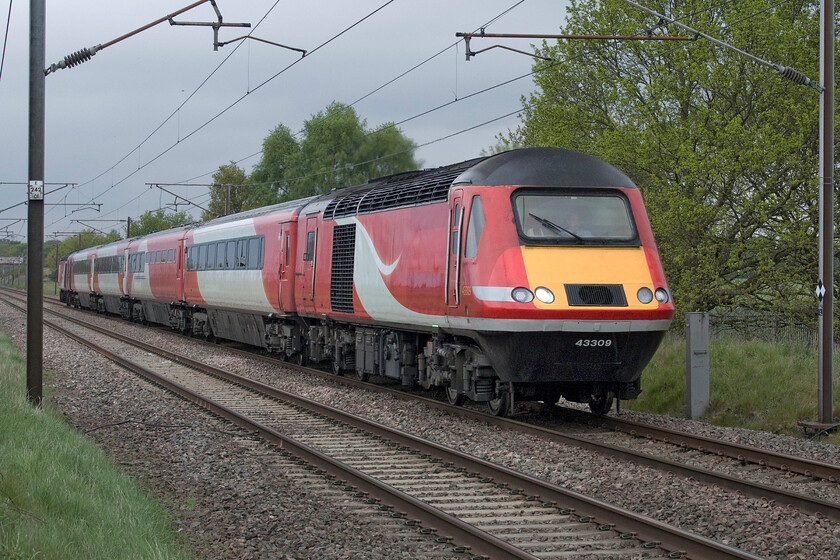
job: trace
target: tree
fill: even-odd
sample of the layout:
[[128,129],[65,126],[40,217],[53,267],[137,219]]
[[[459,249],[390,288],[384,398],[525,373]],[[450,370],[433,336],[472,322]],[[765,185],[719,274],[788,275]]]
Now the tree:
[[247,208],[325,193],[333,189],[363,183],[372,178],[417,169],[418,165],[414,158],[415,145],[390,122],[374,130],[366,130],[366,121],[360,119],[352,107],[335,102],[304,123],[301,141],[296,140],[289,129],[282,124],[275,128],[265,140],[262,160],[256,165],[248,181]]
[[148,211],[143,214],[137,219],[132,221],[131,233],[133,237],[141,236],[175,227],[181,225],[187,224],[195,221],[193,217],[185,212],[166,214],[164,209],[160,209],[156,211]]
[[[232,160],[229,165],[221,165],[217,172],[213,174],[213,185],[210,190],[211,198],[207,211],[202,212],[201,219],[205,221],[219,216],[242,211],[246,197],[246,192],[242,187],[247,179],[245,171],[237,166]],[[229,192],[229,211],[226,212],[228,194]]]
[[[816,233],[817,218],[818,96],[813,90],[784,80],[773,71],[702,39],[689,43],[568,41],[542,47],[538,53],[553,60],[535,63],[537,92],[525,101],[522,127],[508,135],[508,142],[566,147],[597,155],[626,172],[642,190],[674,297],[680,311],[746,308],[814,313],[813,288],[817,272]],[[818,77],[819,27],[815,2],[795,1],[770,6],[759,0],[732,2],[696,0],[688,13],[673,13],[676,2],[657,0],[646,5],[767,60],[795,68],[814,78]],[[570,4],[566,34],[636,35],[657,24],[646,14],[619,1],[577,0]],[[664,34],[679,34],[676,28]]]
[[19,242],[8,239],[0,239],[0,256],[13,257],[23,256],[26,255],[27,247],[26,243]]
[[287,178],[295,177],[299,174],[293,166],[299,159],[300,148],[289,128],[280,123],[263,142],[263,156],[261,160],[254,168],[247,183],[245,207],[250,208],[255,208],[277,203],[289,190]]

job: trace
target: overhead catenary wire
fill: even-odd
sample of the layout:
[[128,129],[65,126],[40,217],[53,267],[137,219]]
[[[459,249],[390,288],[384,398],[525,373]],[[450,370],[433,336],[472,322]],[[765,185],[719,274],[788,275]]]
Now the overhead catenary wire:
[[[254,157],[263,152],[259,151],[261,152],[256,152],[256,153],[246,157],[246,158],[243,159],[247,159],[251,157]],[[411,118],[416,118],[421,115],[418,115],[402,121],[399,122],[402,123],[408,121],[406,120],[411,120]],[[442,108],[446,106],[451,105],[451,102],[440,106],[438,107]],[[426,111],[422,114],[427,114],[437,109],[432,109],[428,111]],[[420,145],[428,145],[428,143]],[[137,198],[136,196],[135,200]],[[173,115],[175,114],[174,112]]]
[[[219,70],[235,53],[242,44],[239,44],[208,74],[181,104],[136,146],[118,161],[114,164],[93,178],[82,183],[78,186],[84,186],[93,182],[110,172],[136,152],[153,136],[167,124],[209,81]],[[266,13],[251,29],[251,33],[255,32],[258,28],[279,3],[280,0],[276,0]],[[101,194],[105,194],[117,185],[115,184]]]
[[124,182],[152,163],[159,159],[176,147],[182,142],[193,136],[226,113],[250,95],[278,77],[303,60],[308,60],[312,55],[362,23],[395,1],[389,0],[352,24],[308,52],[307,57],[296,60],[237,99],[179,140],[165,149],[153,158],[141,165],[131,173],[105,190],[99,196],[103,195]]
[[[390,124],[367,133],[366,136],[374,135],[449,106],[462,100],[487,92],[530,76],[536,73],[532,71],[520,76],[483,89],[479,91],[444,103],[415,115]],[[348,105],[352,107],[431,61],[464,41],[460,39],[456,41],[377,87]],[[522,4],[525,0],[520,0],[475,30],[485,29]],[[263,149],[234,161],[237,164],[262,154]],[[199,178],[214,174],[218,170],[215,169],[182,181],[191,182]],[[295,136],[300,135],[303,131],[296,132]],[[251,183],[255,184],[269,184],[267,183]]]
[[[458,100],[454,101],[451,101],[428,110],[424,111],[421,113],[408,118],[403,120],[398,123],[394,123],[394,126],[397,126],[408,121],[433,112],[437,110],[441,109],[454,103],[458,101]],[[420,147],[428,145],[449,137],[462,133],[464,131],[460,131],[452,135],[439,139],[424,143],[419,146]],[[245,158],[238,160],[241,161],[254,157],[262,153],[261,149],[260,151],[245,157]],[[468,98],[478,94],[481,92],[478,92],[474,93],[464,97],[463,99],[467,99]],[[492,120],[487,122],[493,122],[501,118],[504,118],[504,116]],[[475,128],[483,125],[476,125],[476,127],[471,127],[471,128],[465,130],[469,130],[473,128]],[[482,91],[486,91],[493,88],[486,88],[486,89]],[[515,79],[521,79],[527,75],[521,77]],[[113,189],[113,186],[117,186],[119,183],[116,184],[112,186]],[[363,162],[358,165],[362,165],[365,163]],[[495,86],[493,87],[498,87],[502,84]],[[135,197],[134,201],[135,200],[140,197]],[[447,49],[443,49],[445,50],[440,52],[443,52]],[[204,175],[201,175],[197,177],[200,177]],[[528,75],[529,75],[533,73],[529,73]],[[125,206],[124,204],[121,208]],[[357,102],[359,101],[361,100],[357,100]],[[193,133],[195,132],[197,131],[193,131]],[[379,87],[377,90],[378,91]],[[205,125],[207,124],[206,122]],[[482,123],[485,124],[487,123]]]
[[[133,176],[142,169],[155,161],[170,151],[181,142],[185,140],[209,124],[224,113],[244,99],[249,94],[246,94],[235,101],[219,113],[199,127],[191,132],[186,136],[179,138],[178,143],[175,143],[152,159],[140,166],[130,174],[119,181],[115,182],[98,196],[102,196],[114,188],[118,186]],[[135,148],[119,161],[119,162],[103,172],[93,179],[82,184],[87,184],[94,181],[113,169],[137,150],[170,119],[172,118],[189,99],[189,97],[186,101],[168,117],[166,121],[160,125]],[[391,3],[394,0],[391,0],[369,14],[330,39],[326,41],[311,51],[309,54],[313,53],[348,31]],[[363,99],[402,77],[411,71],[421,66],[435,57],[456,45],[459,42],[457,42],[413,67],[408,71],[404,72],[369,94],[355,101],[354,104],[359,102]],[[511,6],[486,23],[481,27],[486,27],[499,19],[524,2],[524,0],[520,0],[520,1]],[[250,94],[263,86],[287,70],[296,63],[300,61],[299,60],[285,68],[260,84],[254,89],[249,91]],[[128,202],[105,215],[108,215],[121,209],[133,202],[139,199],[142,195],[138,195]],[[240,162],[263,153],[261,150],[239,160]],[[267,17],[268,13],[267,13],[254,28],[256,31],[256,27]],[[416,116],[399,122],[407,122],[418,116]],[[213,73],[201,84],[203,85],[209,80]],[[196,93],[201,86],[198,87],[190,97]],[[54,225],[62,220],[60,219],[50,225]],[[214,72],[225,62],[223,61],[214,71]],[[201,177],[206,175],[209,173],[205,173],[196,177]],[[271,11],[277,3],[275,3],[269,11]],[[450,103],[444,104],[449,106]],[[425,114],[429,112],[428,111],[423,113]]]
[[817,82],[809,78],[804,74],[792,68],[764,60],[754,55],[682,23],[677,20],[640,5],[632,0],[621,0],[626,4],[639,9],[658,18],[663,21],[671,23],[690,33],[692,33],[728,50],[732,51],[753,61],[760,65],[770,68],[778,72],[780,76],[801,85],[806,85],[811,87],[819,92],[823,91],[823,87]]
[[[133,149],[115,164],[92,179],[83,183],[82,186],[92,182],[103,176],[124,161],[140,148],[144,144],[166,124],[169,120],[175,116],[178,112],[216,72],[230,57],[233,53],[232,51],[211,73],[175,111],[171,114],[142,141],[138,146]],[[387,86],[395,82],[409,73],[417,69],[453,47],[460,41],[456,42],[421,62],[415,65],[408,70],[402,73],[353,102],[349,106],[353,106]],[[482,26],[483,29],[487,27],[523,3],[525,0],[519,0],[518,2],[497,15]],[[130,174],[129,176],[114,184],[101,194],[106,193],[135,174],[141,169],[156,160],[151,160]],[[254,27],[250,33],[254,32],[279,2],[278,0],[259,21]],[[292,64],[270,78],[258,86],[254,90],[250,90],[249,93],[254,91],[290,68]],[[260,151],[240,159],[237,163],[263,153],[261,149]],[[310,54],[314,53],[317,50],[326,45],[329,40],[308,53]],[[179,138],[179,142],[184,140],[199,130],[197,129],[185,138]],[[215,172],[215,170],[196,176],[202,177]],[[167,148],[167,152],[177,145],[177,143]],[[388,2],[377,10],[378,11],[387,6]],[[374,13],[373,12],[358,22],[359,23]],[[245,96],[234,103],[235,104],[242,100]],[[346,31],[353,27],[353,25],[344,30]],[[227,107],[223,112],[227,111],[231,107]],[[167,153],[165,152],[157,156],[159,157]],[[337,38],[340,34],[333,38]],[[188,181],[194,180],[190,178]]]

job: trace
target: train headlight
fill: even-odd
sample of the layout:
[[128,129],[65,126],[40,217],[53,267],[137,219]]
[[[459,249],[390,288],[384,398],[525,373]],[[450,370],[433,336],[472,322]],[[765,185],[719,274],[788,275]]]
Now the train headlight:
[[553,292],[547,288],[543,287],[537,287],[534,293],[537,299],[544,303],[549,304],[553,303],[555,299]]
[[668,303],[670,298],[668,292],[663,288],[657,288],[655,292],[655,297],[658,302],[662,304]]
[[513,289],[511,295],[513,299],[517,302],[522,303],[527,303],[531,302],[534,298],[534,294],[528,289],[523,287],[518,287]]
[[647,304],[652,302],[654,295],[650,289],[646,287],[643,287],[638,290],[637,295],[638,300],[643,304]]

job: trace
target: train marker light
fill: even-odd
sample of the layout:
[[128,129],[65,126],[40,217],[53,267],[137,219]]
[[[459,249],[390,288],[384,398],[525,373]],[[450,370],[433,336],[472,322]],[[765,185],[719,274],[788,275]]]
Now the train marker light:
[[527,303],[531,302],[534,298],[534,294],[528,289],[523,287],[518,287],[513,289],[511,295],[513,299],[517,302],[522,303]]
[[657,288],[655,292],[655,297],[658,302],[662,304],[668,303],[670,297],[667,291],[663,288]]
[[653,293],[648,287],[643,287],[638,290],[637,295],[638,300],[643,304],[651,303],[653,299]]
[[535,289],[535,296],[542,302],[546,304],[550,304],[554,302],[555,297],[552,291],[547,288],[541,286]]

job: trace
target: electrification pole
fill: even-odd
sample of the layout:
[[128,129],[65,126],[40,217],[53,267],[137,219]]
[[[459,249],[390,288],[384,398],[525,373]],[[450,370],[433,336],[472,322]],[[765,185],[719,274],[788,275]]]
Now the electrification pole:
[[30,0],[29,107],[28,182],[27,266],[27,397],[34,406],[39,407],[42,399],[43,327],[43,289],[42,276],[44,225],[44,168],[45,124],[45,0]]
[[43,281],[44,201],[45,94],[45,76],[62,68],[71,68],[88,60],[99,51],[167,20],[174,25],[173,17],[209,1],[218,15],[218,23],[209,24],[214,28],[214,47],[218,48],[218,27],[235,26],[250,27],[250,24],[225,24],[214,0],[200,0],[167,16],[104,44],[83,49],[65,57],[62,61],[45,68],[45,0],[30,0],[29,107],[28,215],[27,234],[27,397],[34,406],[40,406],[42,399],[43,335]]
[[834,57],[834,0],[822,0],[820,20],[821,28],[821,81],[823,88],[820,99],[820,231],[819,282],[824,288],[821,310],[820,325],[819,380],[819,402],[818,421],[824,429],[831,429],[838,426],[833,417],[833,390],[832,386],[833,372],[832,354],[833,350],[834,286],[834,218],[833,214],[834,202]]

